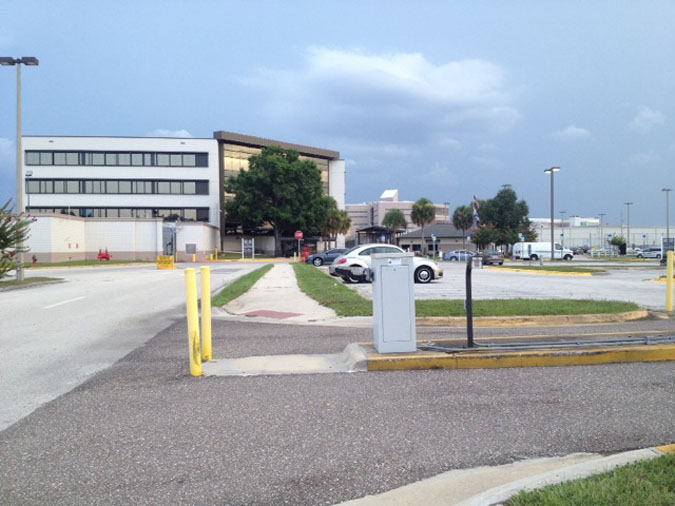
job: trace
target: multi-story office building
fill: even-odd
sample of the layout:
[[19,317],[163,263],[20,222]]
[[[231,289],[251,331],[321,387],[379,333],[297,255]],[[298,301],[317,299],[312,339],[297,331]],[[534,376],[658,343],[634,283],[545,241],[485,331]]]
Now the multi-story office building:
[[24,201],[32,214],[57,213],[90,218],[179,218],[185,221],[201,221],[219,226],[219,173],[218,144],[212,139],[27,136],[23,138],[26,195]]
[[[225,197],[224,186],[226,180],[248,166],[250,156],[261,152],[264,147],[274,145],[297,151],[301,158],[313,161],[320,170],[325,191],[335,199],[340,209],[345,207],[345,165],[338,152],[222,131],[217,131],[212,139],[176,138],[31,136],[23,137],[25,188],[24,202],[29,212],[37,215],[47,213],[99,219],[159,219],[184,222],[203,222],[224,231],[221,211]],[[269,248],[261,238],[256,247]]]

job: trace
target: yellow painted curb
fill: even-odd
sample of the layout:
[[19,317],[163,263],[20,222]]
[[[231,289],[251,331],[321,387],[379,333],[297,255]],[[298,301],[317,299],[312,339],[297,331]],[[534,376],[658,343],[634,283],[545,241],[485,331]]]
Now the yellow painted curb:
[[675,444],[669,444],[671,445],[667,445],[656,447],[656,450],[664,454],[675,455]]
[[602,347],[577,350],[497,351],[466,352],[451,354],[434,352],[420,351],[410,354],[394,354],[384,355],[373,352],[367,352],[367,371],[444,369],[486,369],[509,368],[578,366],[620,363],[675,361],[675,345],[654,346],[629,346],[612,348]]
[[521,272],[537,274],[549,275],[553,275],[567,277],[588,277],[593,275],[589,272],[572,272],[550,271],[539,270],[523,268],[508,268],[488,267],[484,267],[484,269],[491,270],[498,270],[504,272]]
[[[473,319],[474,327],[493,327],[528,326],[571,325],[601,323],[618,323],[649,318],[648,310],[637,310],[621,313],[601,314],[556,315],[500,317],[477,317]],[[466,317],[417,317],[416,321],[418,326],[438,326],[461,327],[466,326]]]

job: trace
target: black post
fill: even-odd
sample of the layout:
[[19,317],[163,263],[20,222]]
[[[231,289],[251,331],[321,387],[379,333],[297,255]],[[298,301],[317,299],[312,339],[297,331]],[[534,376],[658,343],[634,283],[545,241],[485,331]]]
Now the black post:
[[465,304],[467,323],[467,345],[470,349],[474,347],[473,329],[472,298],[472,283],[471,279],[472,267],[472,257],[468,255],[466,271],[466,297]]

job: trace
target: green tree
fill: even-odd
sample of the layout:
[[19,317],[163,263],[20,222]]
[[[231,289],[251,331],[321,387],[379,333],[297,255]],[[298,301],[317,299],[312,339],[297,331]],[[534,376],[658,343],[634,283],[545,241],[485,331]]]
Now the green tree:
[[407,222],[405,218],[404,214],[401,210],[397,209],[389,209],[385,214],[382,220],[382,225],[388,229],[393,233],[399,230],[405,230],[407,227]]
[[29,236],[29,226],[31,222],[35,220],[28,215],[24,213],[15,214],[10,211],[10,205],[11,201],[7,201],[0,209],[0,279],[6,276],[7,272],[13,270],[17,267],[16,260],[16,254],[21,252],[25,253],[29,250],[25,245],[20,248],[17,246],[21,243],[25,243]]
[[466,231],[472,227],[473,223],[473,208],[471,204],[467,206],[463,205],[457,207],[454,212],[452,218],[453,226],[457,229],[461,229],[463,233],[463,244],[462,248],[465,249],[465,243]]
[[487,225],[482,225],[476,230],[472,233],[471,240],[479,249],[483,249],[487,246],[497,241],[499,237],[499,234],[496,228],[491,224],[485,224]]
[[421,235],[422,251],[425,255],[427,251],[424,235],[424,227],[435,219],[435,207],[431,201],[426,198],[421,198],[412,205],[411,218],[414,223],[421,228]]
[[234,197],[225,204],[226,220],[240,223],[245,228],[260,227],[267,224],[273,229],[275,241],[275,255],[281,255],[281,235],[290,235],[296,230],[301,230],[308,236],[320,233],[324,228],[330,214],[330,202],[324,194],[319,170],[312,161],[300,160],[297,152],[273,146],[264,148],[260,154],[249,157],[249,169],[241,171],[236,177],[229,179],[225,186],[227,192],[234,193]]
[[518,201],[516,193],[512,188],[503,188],[496,194],[494,198],[481,202],[479,213],[482,224],[492,224],[497,232],[498,236],[496,241],[494,241],[496,245],[503,245],[507,248],[518,241],[518,233],[524,233],[521,231],[530,229],[529,210],[527,203],[523,200]]

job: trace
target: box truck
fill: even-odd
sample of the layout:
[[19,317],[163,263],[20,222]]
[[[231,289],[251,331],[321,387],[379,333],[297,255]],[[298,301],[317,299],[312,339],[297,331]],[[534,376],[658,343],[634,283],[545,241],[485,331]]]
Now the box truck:
[[[514,259],[526,259],[530,260],[547,259],[551,258],[551,242],[520,242],[514,244],[512,250]],[[554,258],[560,260],[572,260],[574,255],[571,249],[564,248],[560,243],[554,243]]]

